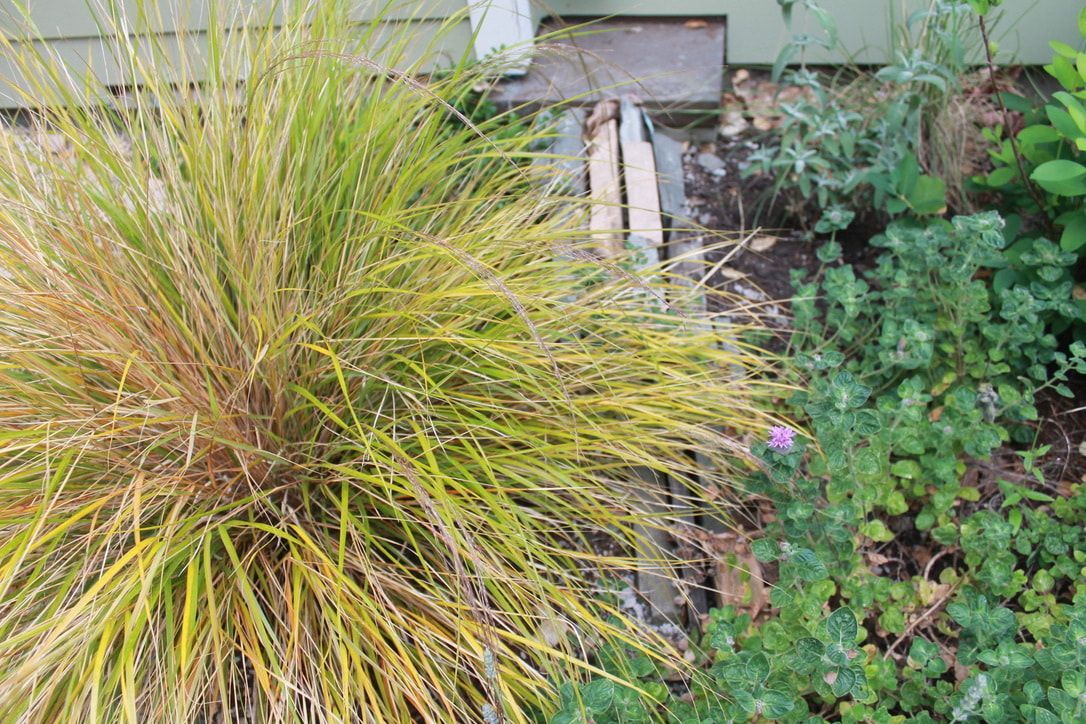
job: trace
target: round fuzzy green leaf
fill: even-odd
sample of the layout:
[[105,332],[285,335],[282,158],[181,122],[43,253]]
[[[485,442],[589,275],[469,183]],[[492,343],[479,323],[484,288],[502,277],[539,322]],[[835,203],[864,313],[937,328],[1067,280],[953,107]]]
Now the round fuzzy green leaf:
[[839,698],[845,696],[851,691],[857,680],[856,673],[852,670],[847,668],[843,668],[827,674],[826,678],[834,695]]
[[732,691],[732,697],[738,706],[744,710],[747,714],[754,715],[758,713],[758,703],[750,692],[744,690]]
[[764,654],[759,653],[750,657],[746,664],[746,676],[748,681],[758,683],[762,683],[769,677],[770,669],[770,664]]
[[854,427],[856,433],[864,437],[870,437],[876,434],[883,428],[878,413],[873,410],[860,410],[856,416],[856,421]]
[[1017,270],[1010,268],[1004,268],[996,272],[992,279],[992,288],[997,293],[1005,290],[1011,288],[1021,275]]
[[854,612],[847,607],[843,607],[834,611],[827,621],[827,632],[832,640],[842,645],[853,645],[857,634],[858,627]]
[[1061,716],[1063,721],[1072,721],[1077,708],[1077,703],[1074,697],[1061,689],[1053,687],[1048,690],[1048,699],[1056,713]]
[[904,615],[900,607],[896,606],[890,606],[879,615],[878,622],[881,627],[891,633],[900,634],[905,631],[906,625]]
[[1047,709],[1042,708],[1034,705],[1022,705],[1022,714],[1027,717],[1027,721],[1033,722],[1033,724],[1061,724],[1060,718]]
[[881,468],[880,459],[877,453],[871,448],[864,448],[857,453],[855,459],[855,469],[857,474],[869,477],[878,475]]
[[780,555],[780,548],[776,541],[766,538],[763,538],[752,541],[751,546],[751,550],[757,560],[761,562],[772,562],[777,560]]
[[821,641],[812,637],[805,637],[795,641],[794,654],[794,659],[798,669],[806,670],[817,665],[825,652],[825,647]]
[[778,586],[771,589],[770,594],[770,602],[772,606],[779,609],[792,604],[795,599],[794,595],[786,589]]
[[1073,196],[1086,195],[1086,167],[1072,161],[1060,159],[1046,162],[1037,167],[1031,175],[1032,179],[1048,192],[1063,196]]
[[882,504],[883,509],[891,515],[902,515],[908,511],[909,506],[904,497],[904,494],[899,490],[895,490],[886,497]]
[[835,471],[840,471],[847,467],[848,461],[847,454],[843,451],[838,449],[836,450],[831,450],[827,455],[827,464],[830,470]]
[[786,715],[794,708],[795,704],[794,697],[784,692],[773,690],[765,690],[761,695],[760,700],[762,704],[761,711],[762,715],[769,719],[778,719]]
[[918,478],[921,474],[921,468],[917,461],[909,459],[905,459],[895,462],[890,471],[896,476],[910,480]]
[[593,712],[606,712],[610,707],[615,697],[615,683],[608,679],[597,679],[583,686],[581,690],[582,697],[585,708]]
[[819,580],[828,576],[828,571],[825,565],[818,558],[814,552],[806,548],[802,548],[795,551],[790,558],[789,562],[797,567],[797,571],[800,578],[809,582]]
[[817,259],[825,263],[830,263],[837,260],[841,256],[842,250],[841,243],[834,241],[830,241],[818,248],[816,252]]
[[939,650],[937,645],[921,637],[916,637],[913,640],[909,650],[907,662],[910,667],[917,668],[921,668],[929,661],[938,655]]
[[876,542],[887,542],[894,539],[894,535],[883,521],[877,519],[861,525],[860,532],[867,537]]

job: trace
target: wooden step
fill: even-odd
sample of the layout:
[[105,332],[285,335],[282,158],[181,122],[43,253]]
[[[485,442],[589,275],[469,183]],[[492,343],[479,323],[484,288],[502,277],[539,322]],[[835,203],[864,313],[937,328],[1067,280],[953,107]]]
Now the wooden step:
[[553,20],[546,20],[538,33],[537,53],[525,75],[500,81],[490,97],[500,108],[525,107],[533,110],[565,102],[578,106],[593,106],[600,101],[634,93],[654,120],[670,126],[712,125],[718,116],[721,102],[725,45],[724,19],[641,18],[619,17],[585,24],[581,22],[571,30]]

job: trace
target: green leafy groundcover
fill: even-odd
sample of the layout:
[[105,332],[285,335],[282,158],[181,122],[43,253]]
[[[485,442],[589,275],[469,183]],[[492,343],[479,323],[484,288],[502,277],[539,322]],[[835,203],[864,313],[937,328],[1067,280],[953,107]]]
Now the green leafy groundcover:
[[1003,220],[992,213],[944,221],[896,222],[871,242],[886,251],[867,274],[839,262],[832,242],[819,251],[825,264],[811,279],[796,271],[794,359],[804,371],[804,390],[791,399],[787,408],[810,428],[813,440],[784,445],[778,437],[751,449],[763,466],[748,482],[749,494],[770,500],[775,514],[750,544],[771,580],[771,613],[756,620],[734,607],[713,610],[693,646],[700,674],[677,681],[642,656],[626,657],[611,651],[601,659],[605,668],[639,688],[629,688],[602,677],[578,687],[567,682],[554,723],[666,721],[686,724],[752,720],[882,722],[976,721],[1082,722],[1086,711],[1086,486],[1047,479],[1040,466],[1047,447],[1032,446],[1037,428],[1036,395],[1047,387],[1069,397],[1068,375],[1086,372],[1086,346],[1076,342],[1064,353],[1046,327],[1044,312],[1054,303],[1018,287],[994,291],[977,277],[1006,244]]

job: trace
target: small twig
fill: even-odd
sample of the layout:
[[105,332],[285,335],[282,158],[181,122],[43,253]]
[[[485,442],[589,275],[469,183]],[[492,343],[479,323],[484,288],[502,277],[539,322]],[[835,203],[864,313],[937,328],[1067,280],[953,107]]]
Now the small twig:
[[919,616],[911,621],[904,632],[899,636],[887,650],[884,656],[884,660],[888,660],[899,645],[906,640],[922,621],[928,618],[936,612],[946,603],[957,588],[960,583],[955,583],[948,591]]
[[1055,231],[1045,209],[1045,205],[1043,197],[1027,175],[1025,169],[1025,164],[1017,142],[1016,136],[1011,128],[1009,112],[997,86],[995,64],[991,49],[991,45],[984,16],[978,15],[979,28],[984,46],[986,63],[993,94],[1001,113],[1008,138],[1023,184],[1036,204],[1043,219],[1046,230],[1049,235],[1053,237]]
[[1072,442],[1063,425],[1058,422],[1053,416],[1047,419],[1059,430],[1065,441],[1067,453],[1063,457],[1063,465],[1061,471],[1058,476],[1054,476],[1058,479],[1062,481],[1070,465],[1072,457],[1076,452]]
[[935,562],[951,551],[949,548],[945,548],[935,555],[931,557],[925,567],[923,574],[923,578],[929,580],[929,574]]

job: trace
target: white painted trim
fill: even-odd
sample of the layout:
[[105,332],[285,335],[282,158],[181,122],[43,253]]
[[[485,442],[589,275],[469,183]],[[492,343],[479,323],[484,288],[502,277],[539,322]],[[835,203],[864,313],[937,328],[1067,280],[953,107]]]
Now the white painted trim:
[[510,75],[524,75],[530,61],[529,52],[535,33],[535,24],[530,0],[471,0],[468,8],[470,22],[474,36],[474,50],[476,57],[482,59],[504,50],[503,59],[508,61],[506,72]]

